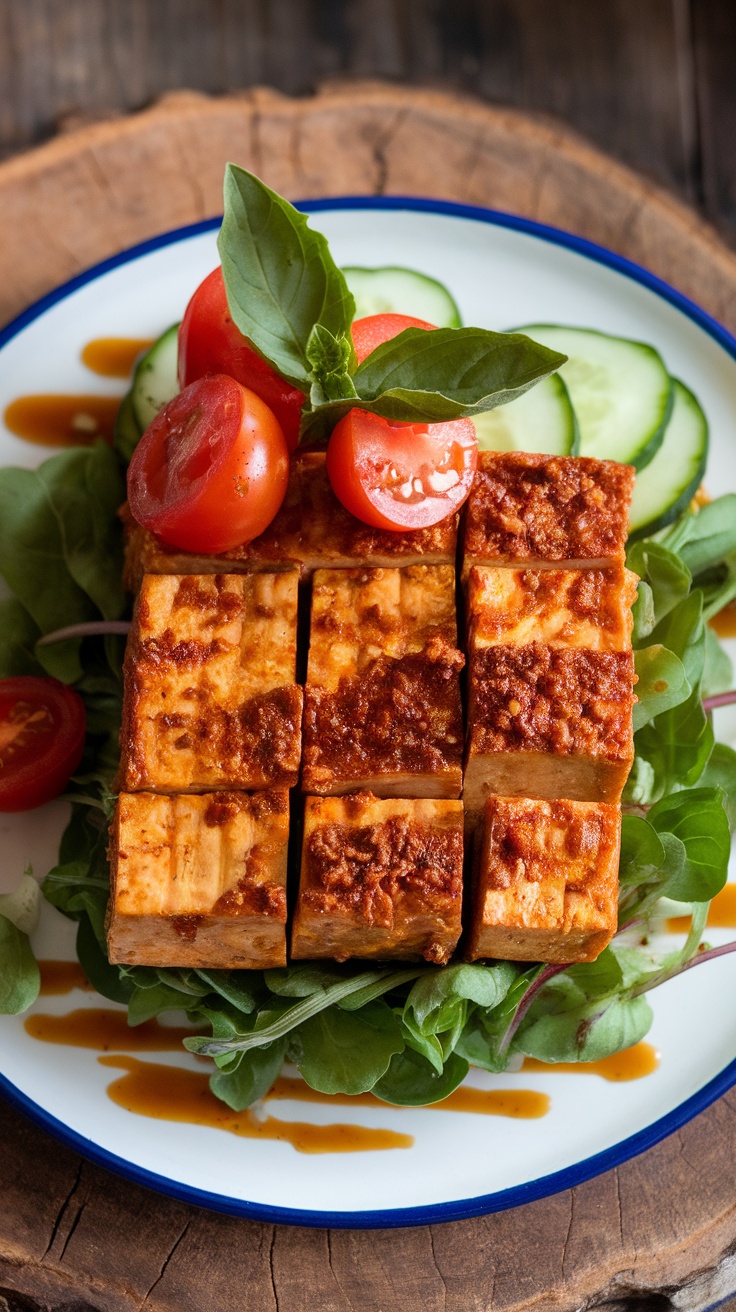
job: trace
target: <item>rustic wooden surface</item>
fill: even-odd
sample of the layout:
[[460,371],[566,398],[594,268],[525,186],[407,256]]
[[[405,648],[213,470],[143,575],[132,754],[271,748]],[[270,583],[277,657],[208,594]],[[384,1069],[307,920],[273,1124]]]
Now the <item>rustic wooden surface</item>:
[[[603,1305],[632,1312],[707,1308],[736,1290],[736,1194],[732,1166],[736,1149],[736,1099],[733,1093],[649,1153],[584,1186],[510,1212],[451,1225],[372,1233],[274,1228],[210,1214],[148,1193],[82,1161],[4,1104],[0,1111],[0,1312],[199,1312],[228,1312],[235,1307],[300,1312],[317,1305],[326,1312],[471,1312],[572,1309]],[[553,124],[439,93],[355,84],[297,102],[263,90],[220,101],[181,94],[138,116],[92,125],[0,166],[0,320],[93,261],[158,231],[216,212],[224,160],[229,157],[253,167],[289,196],[365,192],[424,193],[497,206],[551,221],[605,242],[666,275],[736,328],[736,258],[682,205]]]
[[528,111],[550,113],[586,135],[600,147],[701,207],[702,213],[736,241],[736,156],[733,150],[736,98],[732,67],[736,36],[736,6],[732,0],[499,0],[216,0],[0,0],[0,155],[24,149],[53,134],[59,124],[91,115],[140,109],[162,93],[182,86],[218,94],[263,83],[292,95],[311,93],[324,78],[360,76],[451,88]]

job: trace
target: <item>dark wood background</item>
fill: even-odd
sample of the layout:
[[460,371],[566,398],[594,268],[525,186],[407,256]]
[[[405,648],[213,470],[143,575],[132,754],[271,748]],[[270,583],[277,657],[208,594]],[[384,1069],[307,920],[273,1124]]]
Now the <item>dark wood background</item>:
[[736,245],[736,3],[732,0],[0,0],[0,156],[23,150],[72,122],[142,107],[164,91],[184,86],[215,94],[264,83],[291,94],[308,93],[326,78],[361,76],[446,87],[558,117],[625,162],[654,178],[694,205]]

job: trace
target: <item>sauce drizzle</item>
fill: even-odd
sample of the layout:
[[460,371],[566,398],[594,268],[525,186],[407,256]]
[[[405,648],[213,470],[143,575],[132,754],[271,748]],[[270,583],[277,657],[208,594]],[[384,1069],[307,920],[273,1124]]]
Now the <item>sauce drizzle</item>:
[[36,1013],[28,1016],[23,1025],[30,1037],[49,1043],[108,1051],[112,1049],[124,1052],[150,1051],[155,1052],[181,1051],[183,1038],[198,1032],[194,1029],[165,1026],[154,1018],[134,1027],[128,1025],[126,1012],[103,1008],[80,1008],[63,1015]]
[[[426,1110],[464,1112],[497,1115],[518,1118],[536,1118],[546,1114],[550,1106],[550,1099],[547,1095],[527,1090],[484,1090],[465,1086],[458,1088],[446,1098],[430,1105]],[[366,1105],[403,1110],[378,1098],[370,1093],[354,1095],[321,1093],[313,1089],[301,1079],[281,1076],[276,1079],[266,1099],[283,1099],[337,1105]]]
[[40,996],[56,996],[68,994],[75,989],[95,992],[94,987],[87,978],[81,965],[76,961],[48,960],[42,960],[38,962],[41,977]]
[[30,442],[60,447],[89,445],[100,438],[112,444],[116,416],[120,405],[120,397],[79,394],[39,394],[19,397],[8,405],[4,413],[4,423],[12,433]]
[[[736,928],[736,884],[730,882],[711,900],[706,924],[711,927],[730,928]],[[672,932],[688,932],[691,924],[690,916],[670,917],[667,921],[667,931]]]
[[530,1072],[591,1074],[598,1075],[611,1082],[624,1082],[641,1078],[653,1073],[658,1067],[660,1062],[660,1055],[653,1045],[643,1041],[625,1050],[597,1061],[574,1063],[547,1063],[531,1058],[524,1058],[522,1070]]
[[715,630],[719,637],[730,638],[736,637],[736,604],[732,602],[727,605],[713,616],[711,618],[709,622],[711,627]]
[[126,1074],[110,1083],[107,1092],[112,1101],[129,1111],[158,1119],[205,1126],[226,1131],[244,1138],[276,1140],[289,1143],[301,1153],[350,1152],[412,1147],[414,1141],[412,1136],[391,1131],[339,1123],[324,1125],[284,1121],[268,1116],[260,1120],[252,1111],[235,1112],[211,1093],[208,1076],[179,1067],[140,1061],[135,1058],[116,1055],[98,1058],[99,1064],[124,1070]]
[[91,340],[83,349],[81,353],[82,362],[93,372],[101,376],[119,378],[127,378],[130,374],[138,356],[151,347],[153,339],[145,339],[122,337],[103,337]]

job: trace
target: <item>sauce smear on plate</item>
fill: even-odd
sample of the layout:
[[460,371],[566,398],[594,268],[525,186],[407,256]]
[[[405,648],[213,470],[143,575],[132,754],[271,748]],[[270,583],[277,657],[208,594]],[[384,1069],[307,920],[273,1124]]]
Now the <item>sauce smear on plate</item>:
[[99,375],[107,377],[127,378],[130,374],[137,358],[153,344],[153,339],[145,339],[122,337],[104,337],[91,340],[83,349],[81,353],[82,362],[92,371]]
[[623,1082],[641,1078],[654,1072],[659,1066],[660,1056],[656,1049],[649,1043],[642,1041],[628,1049],[597,1061],[574,1063],[547,1063],[531,1058],[525,1058],[522,1070],[532,1072],[586,1074],[596,1074],[611,1082]]
[[120,403],[120,397],[78,394],[38,394],[19,397],[6,408],[3,421],[11,432],[27,441],[56,447],[85,446],[101,438],[108,442],[112,442],[116,417]]
[[154,1018],[132,1028],[128,1025],[126,1012],[101,1008],[80,1008],[63,1015],[36,1013],[25,1019],[24,1026],[30,1036],[45,1042],[108,1051],[112,1049],[125,1052],[152,1051],[181,1051],[182,1039],[199,1032],[191,1028],[164,1026]]
[[[707,925],[711,927],[728,928],[736,928],[736,884],[728,884],[712,900],[708,912]],[[671,932],[689,932],[691,921],[690,916],[670,917],[667,921],[667,929]]]
[[69,994],[74,988],[86,991],[95,991],[93,986],[87,978],[79,962],[56,960],[40,960],[38,963],[41,977],[40,996],[56,996]]

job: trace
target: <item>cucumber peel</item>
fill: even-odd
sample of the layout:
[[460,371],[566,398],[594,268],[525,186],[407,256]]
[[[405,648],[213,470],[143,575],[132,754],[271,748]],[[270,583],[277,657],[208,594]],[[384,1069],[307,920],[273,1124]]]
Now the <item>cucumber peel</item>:
[[637,472],[629,520],[629,537],[635,539],[650,535],[672,522],[688,505],[701,483],[708,455],[709,431],[706,417],[696,397],[680,380],[673,379],[674,401],[671,417],[660,448],[644,470]]

